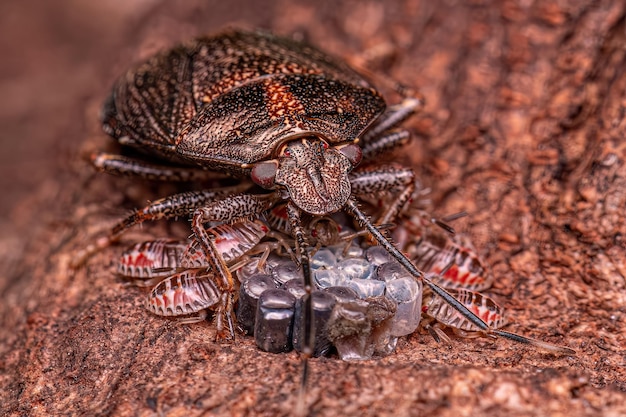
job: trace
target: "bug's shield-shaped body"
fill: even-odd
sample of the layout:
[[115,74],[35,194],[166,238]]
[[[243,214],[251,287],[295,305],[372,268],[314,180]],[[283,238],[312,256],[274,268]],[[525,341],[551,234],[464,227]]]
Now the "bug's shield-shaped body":
[[224,168],[233,172],[250,172],[241,167],[274,157],[281,143],[299,137],[320,136],[331,145],[352,141],[386,108],[383,99],[365,80],[345,65],[314,49],[292,41],[258,33],[229,32],[217,37],[202,38],[160,54],[131,70],[117,82],[105,107],[103,120],[105,131],[125,144],[151,150],[169,157],[177,156],[218,170]]

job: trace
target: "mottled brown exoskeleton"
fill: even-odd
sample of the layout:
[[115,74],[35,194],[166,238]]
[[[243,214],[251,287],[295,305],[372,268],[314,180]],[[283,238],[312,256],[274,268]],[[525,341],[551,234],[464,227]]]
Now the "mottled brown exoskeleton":
[[[181,181],[203,175],[201,169],[242,178],[241,185],[231,188],[182,193],[159,200],[136,212],[116,225],[107,236],[86,249],[85,256],[115,240],[124,230],[143,221],[192,215],[192,230],[217,274],[219,291],[227,294],[216,318],[219,338],[228,336],[222,321],[226,317],[231,337],[234,329],[231,322],[234,284],[231,274],[203,225],[208,222],[231,222],[244,218],[254,218],[281,201],[285,201],[291,230],[297,244],[307,292],[312,290],[307,237],[301,225],[301,215],[322,216],[344,209],[417,279],[424,279],[423,274],[389,241],[357,206],[356,196],[391,191],[396,197],[380,218],[386,222],[402,209],[414,190],[414,174],[410,168],[387,166],[353,171],[362,159],[371,159],[379,153],[406,143],[409,132],[394,129],[421,105],[421,99],[406,95],[399,105],[387,108],[382,96],[361,76],[345,64],[309,46],[265,33],[232,31],[213,37],[200,38],[158,54],[130,70],[116,82],[104,108],[103,117],[104,131],[122,143],[176,164],[178,168],[159,166],[143,161],[105,154],[93,155],[93,162],[98,168],[112,173]],[[440,287],[425,280],[430,289],[486,333],[492,331],[484,322]],[[309,355],[313,345],[314,325],[309,317],[304,335]],[[310,310],[310,297],[306,298],[305,309]]]

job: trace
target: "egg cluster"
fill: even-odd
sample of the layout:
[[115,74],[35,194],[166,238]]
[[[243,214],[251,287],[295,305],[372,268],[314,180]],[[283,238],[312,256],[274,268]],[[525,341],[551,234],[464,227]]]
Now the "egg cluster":
[[[383,356],[393,352],[398,338],[414,332],[419,325],[422,300],[422,285],[414,280],[378,246],[369,246],[364,249],[353,242],[324,247],[312,254],[311,265],[315,286],[312,297],[316,335],[315,355],[325,355],[334,347],[342,359],[365,359],[375,356]],[[238,324],[248,333],[254,335],[257,345],[263,350],[273,352],[284,352],[293,349],[302,350],[303,329],[306,324],[303,303],[304,290],[302,272],[290,257],[273,254],[259,266],[260,258],[254,258],[236,273],[240,283],[240,291],[237,313]]]
[[[310,267],[314,287],[311,292],[311,314],[305,314],[305,289],[302,269],[296,261],[292,240],[285,235],[272,229],[262,221],[258,219],[227,225],[206,228],[230,269],[238,294],[235,311],[239,330],[254,337],[258,347],[265,351],[277,353],[305,349],[304,330],[313,319],[315,332],[314,355],[321,356],[336,352],[343,360],[357,360],[386,355],[394,352],[398,338],[412,334],[422,323],[437,340],[447,339],[443,327],[466,332],[479,330],[461,313],[440,297],[423,288],[423,281],[417,281],[382,248],[353,233],[343,220],[331,220],[323,227],[334,232],[331,244],[317,245],[309,250]],[[158,315],[175,317],[182,322],[191,323],[204,320],[208,311],[217,307],[225,294],[220,285],[221,281],[195,240],[178,241],[160,239],[136,244],[123,253],[118,264],[118,274],[140,285],[153,286],[146,304],[148,309]],[[417,212],[394,230],[394,238],[430,280],[446,288],[457,300],[492,327],[497,328],[504,324],[502,309],[488,297],[473,291],[479,285],[481,290],[492,281],[470,245],[437,225],[425,213]]]

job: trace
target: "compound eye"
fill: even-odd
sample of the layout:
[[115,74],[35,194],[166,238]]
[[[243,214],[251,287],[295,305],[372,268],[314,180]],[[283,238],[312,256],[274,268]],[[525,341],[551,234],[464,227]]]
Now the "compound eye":
[[292,157],[292,153],[288,146],[289,145],[284,145],[280,151],[279,153],[279,157]]
[[328,143],[324,142],[326,141],[321,141],[320,144],[321,149],[324,150],[328,149],[329,147]]
[[251,172],[251,177],[252,181],[262,187],[267,189],[271,189],[275,187],[275,178],[278,168],[278,162],[275,160],[271,160],[269,161],[261,162],[254,165]]

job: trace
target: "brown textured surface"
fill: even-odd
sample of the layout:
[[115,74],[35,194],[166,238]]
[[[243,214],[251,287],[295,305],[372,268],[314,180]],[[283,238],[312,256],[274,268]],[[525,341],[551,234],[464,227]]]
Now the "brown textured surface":
[[[1,210],[6,214],[0,241],[0,415],[287,415],[293,408],[299,375],[297,354],[273,355],[259,352],[247,338],[232,344],[214,344],[211,323],[185,326],[150,316],[141,308],[142,290],[122,287],[109,269],[119,246],[102,253],[75,274],[66,267],[71,251],[85,244],[87,234],[103,229],[127,209],[173,191],[170,186],[148,187],[126,180],[94,175],[75,150],[100,148],[107,143],[96,122],[98,108],[112,79],[135,58],[195,34],[214,32],[228,24],[268,27],[282,34],[298,33],[325,50],[344,57],[354,57],[358,51],[390,48],[394,54],[379,67],[407,84],[418,86],[429,102],[424,113],[408,124],[418,134],[410,149],[411,162],[432,191],[438,214],[467,210],[471,215],[455,226],[470,234],[498,278],[493,292],[509,311],[510,330],[578,349],[578,356],[559,358],[505,341],[457,340],[451,348],[436,344],[428,335],[416,334],[400,342],[396,353],[382,360],[348,364],[332,358],[313,360],[308,400],[312,415],[565,415],[626,415],[626,344],[625,340],[626,234],[626,100],[625,6],[622,1],[518,2],[509,1],[435,2],[312,2],[279,0],[265,3],[230,2],[113,2],[99,7],[68,0],[56,6],[3,5],[6,59],[2,68],[3,101],[0,105],[3,127],[1,172],[6,191]],[[148,234],[186,234],[184,226],[159,224],[129,233],[126,243]]]

